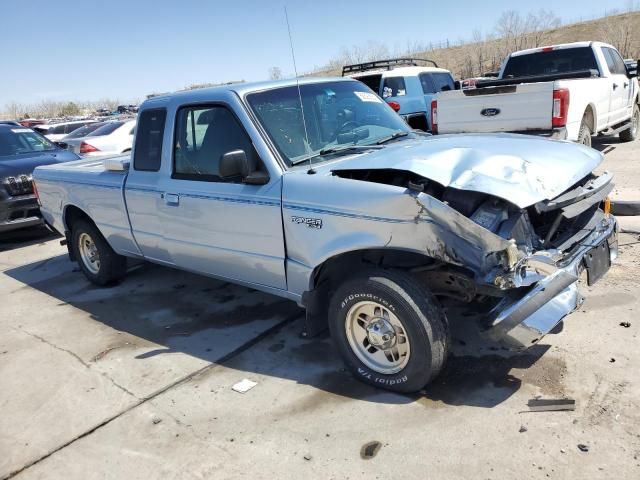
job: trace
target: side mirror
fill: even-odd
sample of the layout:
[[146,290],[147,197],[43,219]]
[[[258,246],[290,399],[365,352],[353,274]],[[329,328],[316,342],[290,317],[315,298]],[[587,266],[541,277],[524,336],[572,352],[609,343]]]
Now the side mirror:
[[239,149],[223,154],[220,160],[219,170],[221,178],[231,178],[240,176],[244,183],[250,184],[261,185],[268,183],[269,177],[266,173],[257,170],[257,163],[254,157],[248,158],[244,150]]
[[58,146],[58,147],[62,149],[66,149],[68,148],[68,144],[65,142],[58,141],[53,143]]

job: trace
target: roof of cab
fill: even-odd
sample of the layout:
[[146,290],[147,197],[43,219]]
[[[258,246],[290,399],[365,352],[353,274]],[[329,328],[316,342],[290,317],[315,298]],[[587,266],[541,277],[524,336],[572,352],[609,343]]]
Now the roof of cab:
[[592,41],[582,41],[578,42],[575,42],[560,44],[543,46],[539,47],[522,50],[511,53],[509,57],[524,55],[541,52],[545,49],[551,48],[555,50],[559,50],[563,49],[574,48],[600,46],[609,47],[614,48],[610,45],[602,42]]
[[146,105],[154,105],[167,103],[172,100],[178,98],[185,102],[206,100],[214,94],[218,94],[224,92],[233,92],[242,97],[243,96],[250,93],[272,89],[300,85],[324,83],[339,81],[356,81],[352,78],[344,77],[304,77],[297,80],[295,78],[282,80],[231,84],[199,89],[180,91],[150,98],[144,102],[141,108]]

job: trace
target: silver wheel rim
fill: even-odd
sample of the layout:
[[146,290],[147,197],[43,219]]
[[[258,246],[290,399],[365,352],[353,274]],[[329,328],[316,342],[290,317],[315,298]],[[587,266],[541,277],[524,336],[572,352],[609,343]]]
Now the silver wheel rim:
[[410,357],[410,344],[404,325],[394,313],[381,304],[371,301],[362,301],[353,305],[347,313],[345,321],[345,329],[347,338],[351,348],[361,362],[374,371],[388,375],[397,373],[405,367]]
[[100,260],[97,248],[91,236],[86,233],[82,233],[79,237],[79,250],[81,259],[86,268],[93,274],[97,274],[100,269]]

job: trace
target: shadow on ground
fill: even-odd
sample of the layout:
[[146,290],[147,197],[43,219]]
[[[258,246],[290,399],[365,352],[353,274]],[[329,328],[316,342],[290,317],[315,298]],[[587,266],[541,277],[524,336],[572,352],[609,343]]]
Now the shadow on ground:
[[[542,356],[549,347],[538,345],[524,354],[514,355],[493,344],[478,341],[468,317],[462,318],[450,315],[452,334],[452,354],[444,371],[425,391],[417,395],[399,395],[386,392],[361,384],[346,371],[327,333],[312,339],[301,339],[303,312],[292,302],[260,292],[209,278],[149,264],[143,264],[131,270],[120,284],[107,289],[91,285],[64,254],[42,262],[37,262],[8,270],[3,273],[25,284],[15,291],[31,287],[57,299],[59,306],[70,305],[88,313],[91,318],[116,330],[131,334],[134,344],[148,347],[147,352],[134,354],[141,361],[156,356],[179,352],[250,373],[262,374],[291,380],[316,387],[323,393],[367,401],[398,404],[416,402],[467,405],[490,408],[506,400],[526,383],[539,386],[546,393],[561,394],[564,365]],[[248,323],[275,320],[279,325],[241,354],[218,358],[212,347],[216,341],[224,341],[220,333],[223,329]]]
[[10,251],[16,248],[26,247],[47,241],[57,237],[58,235],[52,232],[43,226],[40,226],[8,231],[0,234],[0,252]]
[[592,147],[593,148],[605,154],[609,153],[617,148],[617,146],[621,143],[619,137],[615,136],[600,136],[592,138]]

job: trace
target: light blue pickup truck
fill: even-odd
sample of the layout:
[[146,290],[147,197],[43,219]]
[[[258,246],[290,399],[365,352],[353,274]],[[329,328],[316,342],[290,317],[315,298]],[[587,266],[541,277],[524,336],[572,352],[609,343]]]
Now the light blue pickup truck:
[[96,158],[36,168],[34,178],[45,221],[66,236],[69,253],[91,282],[102,285],[119,280],[126,272],[129,257],[216,277],[287,298],[306,308],[306,332],[311,336],[328,326],[341,354],[357,379],[395,391],[409,392],[421,389],[442,369],[450,346],[446,307],[454,305],[469,313],[485,334],[520,349],[532,345],[582,302],[576,283],[583,272],[590,285],[604,275],[617,253],[616,220],[605,210],[612,185],[610,174],[592,174],[603,158],[599,152],[580,145],[510,134],[434,136],[415,132],[363,83],[349,79],[307,79],[251,84],[242,84],[179,93],[150,99],[140,107],[132,156]]

